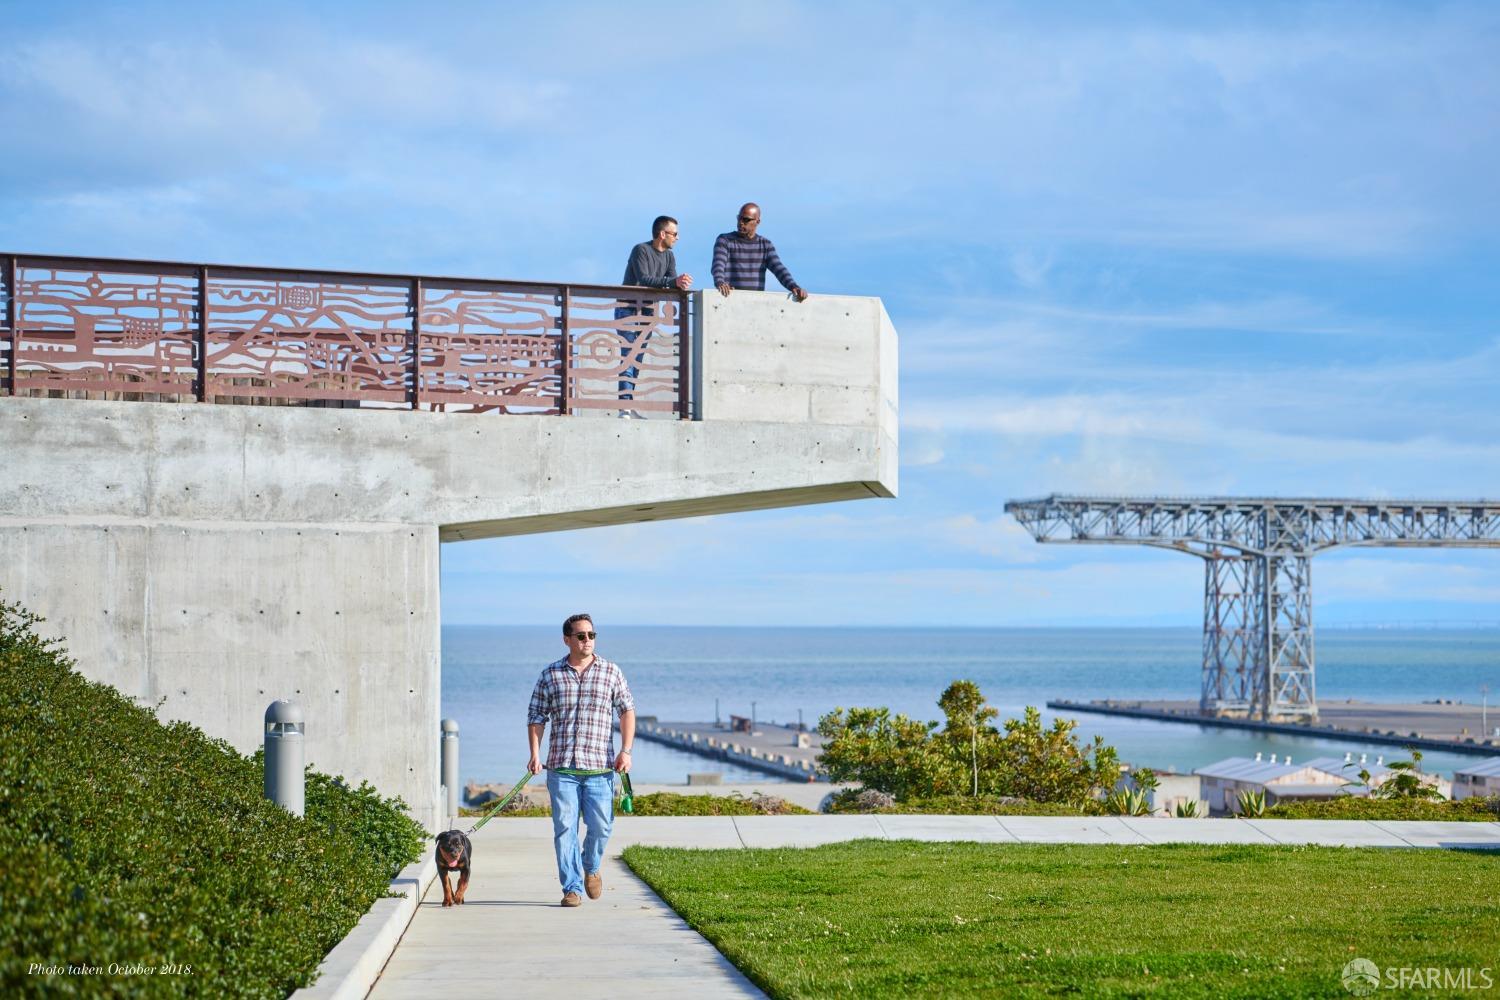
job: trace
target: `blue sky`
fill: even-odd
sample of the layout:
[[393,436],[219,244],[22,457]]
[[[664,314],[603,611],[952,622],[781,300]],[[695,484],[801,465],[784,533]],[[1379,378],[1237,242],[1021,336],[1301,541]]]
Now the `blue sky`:
[[[1198,624],[1203,580],[1197,560],[1139,548],[1038,547],[1002,513],[1004,500],[1053,492],[1500,497],[1500,226],[1500,8],[1492,4],[1010,4],[502,5],[54,5],[2,3],[7,41],[0,48],[0,249],[571,281],[618,281],[626,254],[660,211],[680,219],[679,262],[705,282],[711,241],[749,198],[799,281],[816,293],[880,295],[902,338],[901,498],[444,546],[444,615],[447,622],[549,623],[581,607],[610,622],[752,624]],[[1367,551],[1321,556],[1313,571],[1319,620],[1500,619],[1500,551]]]

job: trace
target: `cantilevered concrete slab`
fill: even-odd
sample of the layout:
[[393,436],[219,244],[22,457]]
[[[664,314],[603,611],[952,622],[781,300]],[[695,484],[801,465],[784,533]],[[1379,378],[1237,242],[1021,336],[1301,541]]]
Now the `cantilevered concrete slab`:
[[306,709],[309,763],[403,796],[420,820],[433,826],[438,818],[439,632],[439,542],[894,495],[897,487],[897,339],[879,299],[818,296],[799,304],[774,293],[696,295],[693,420],[623,420],[590,415],[544,416],[0,397],[0,593],[46,617],[86,674],[248,751],[260,745],[262,712],[274,697],[296,698]]

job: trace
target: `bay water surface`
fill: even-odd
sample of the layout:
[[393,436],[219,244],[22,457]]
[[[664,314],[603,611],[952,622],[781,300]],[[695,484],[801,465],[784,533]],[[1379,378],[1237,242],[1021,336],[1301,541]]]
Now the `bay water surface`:
[[[733,714],[814,727],[821,715],[837,707],[882,706],[921,720],[942,720],[936,699],[952,680],[973,680],[1003,719],[1020,715],[1027,704],[1043,709],[1047,699],[1089,700],[1107,698],[1198,699],[1202,634],[1195,628],[1067,629],[797,628],[600,626],[597,653],[620,664],[633,690],[638,712],[664,721],[707,722]],[[514,782],[523,772],[527,754],[525,716],[531,689],[542,667],[566,653],[558,626],[445,626],[442,633],[442,715],[460,723],[460,780]],[[1500,629],[1324,629],[1317,636],[1318,699],[1413,703],[1440,698],[1478,705],[1482,683],[1500,690]],[[1226,757],[1276,752],[1300,760],[1323,754],[1368,753],[1370,760],[1405,756],[1400,747],[1277,735],[1078,713],[1078,734],[1085,740],[1098,733],[1130,763],[1184,772]],[[637,740],[632,775],[642,783],[682,783],[688,772],[722,772],[726,782],[769,779],[758,772]],[[1434,751],[1424,754],[1424,769],[1446,774],[1476,757]],[[1491,726],[1500,725],[1499,709],[1491,714]]]

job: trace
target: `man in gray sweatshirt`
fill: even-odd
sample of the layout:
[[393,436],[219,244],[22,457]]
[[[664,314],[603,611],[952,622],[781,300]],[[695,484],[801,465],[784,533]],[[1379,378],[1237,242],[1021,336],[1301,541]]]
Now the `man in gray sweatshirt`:
[[673,248],[678,238],[678,224],[675,219],[662,215],[654,220],[652,228],[653,240],[638,244],[632,249],[622,281],[623,285],[638,285],[660,289],[675,288],[685,291],[691,287],[692,279],[690,275],[677,275]]
[[[633,246],[621,284],[663,289],[690,290],[692,282],[691,274],[677,275],[673,248],[678,238],[678,222],[673,218],[664,215],[656,218],[652,226],[653,240]],[[619,385],[620,399],[624,401],[632,400],[639,368],[629,362],[638,358],[645,347],[643,342],[638,350],[636,344],[641,332],[622,328],[618,331],[622,341],[621,349],[622,357],[627,363],[621,373]],[[649,304],[636,307],[616,308],[616,320],[641,315],[652,315],[655,310]],[[621,416],[640,416],[636,410],[623,410]]]

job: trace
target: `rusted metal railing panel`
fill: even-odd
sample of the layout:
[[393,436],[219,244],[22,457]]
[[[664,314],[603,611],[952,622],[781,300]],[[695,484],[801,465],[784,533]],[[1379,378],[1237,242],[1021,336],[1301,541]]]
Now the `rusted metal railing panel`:
[[408,279],[321,279],[311,275],[280,277],[273,273],[234,273],[215,268],[208,281],[208,396],[215,397],[406,403],[412,374],[410,283]]
[[591,286],[19,255],[0,259],[6,322],[0,345],[6,356],[0,374],[10,392],[303,405],[317,402],[480,412],[560,414],[580,410],[633,410],[642,415],[687,414],[687,296],[677,291]]
[[440,284],[436,279],[424,280],[420,315],[421,371],[420,398],[423,406],[434,409],[538,413],[560,413],[561,375],[558,354],[559,289],[548,287]]
[[626,294],[621,290],[585,289],[574,286],[570,289],[568,322],[572,345],[573,380],[568,409],[627,409],[644,415],[676,413],[678,406],[678,354],[682,342],[678,321],[682,301],[677,293],[643,289],[637,294]]
[[152,398],[193,396],[195,372],[193,343],[196,329],[197,277],[193,267],[144,267],[133,265],[19,257],[15,261],[12,346],[14,392],[149,394]]

